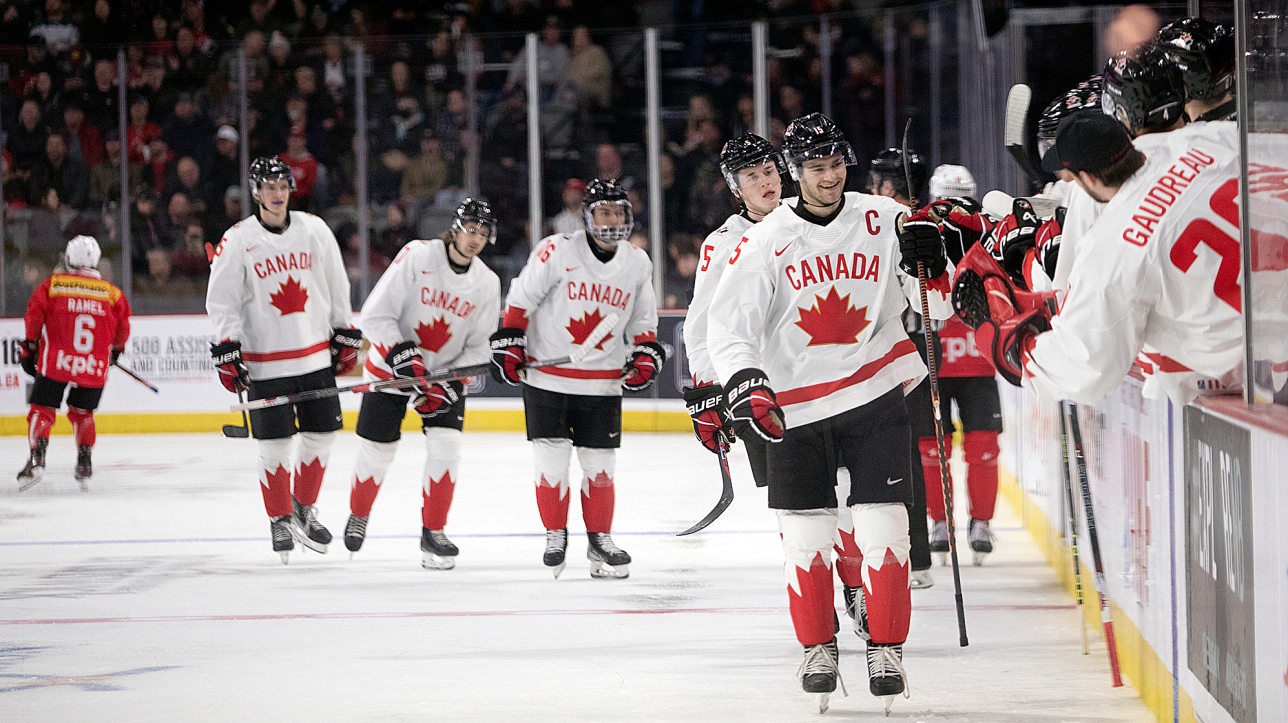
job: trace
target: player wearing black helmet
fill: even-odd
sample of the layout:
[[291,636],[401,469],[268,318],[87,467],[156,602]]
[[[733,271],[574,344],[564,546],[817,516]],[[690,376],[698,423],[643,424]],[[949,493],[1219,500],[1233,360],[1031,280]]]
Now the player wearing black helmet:
[[[868,193],[890,197],[913,208],[923,205],[927,198],[926,189],[928,173],[927,165],[920,155],[913,151],[909,151],[907,172],[904,167],[902,149],[890,148],[880,152],[870,162],[868,181]],[[909,191],[908,184],[909,174],[914,187]]]
[[1101,102],[1104,112],[1119,121],[1133,137],[1148,133],[1174,130],[1186,122],[1184,108],[1186,99],[1184,81],[1180,69],[1157,45],[1150,43],[1131,51],[1124,51],[1109,60],[1103,73]]
[[1230,120],[1235,112],[1235,53],[1233,32],[1230,27],[1195,17],[1189,17],[1172,22],[1161,29],[1156,38],[1157,45],[1182,71],[1187,97],[1185,112],[1191,121]]

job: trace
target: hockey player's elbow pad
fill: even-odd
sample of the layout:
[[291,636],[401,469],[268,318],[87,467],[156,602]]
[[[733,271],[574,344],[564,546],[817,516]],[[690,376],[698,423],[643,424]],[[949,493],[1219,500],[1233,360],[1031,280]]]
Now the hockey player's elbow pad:
[[492,375],[497,381],[516,387],[523,381],[522,366],[526,360],[526,339],[525,332],[519,328],[503,327],[490,336]]
[[765,372],[759,369],[749,368],[735,373],[725,386],[725,396],[733,421],[735,432],[743,437],[753,434],[767,442],[774,443],[782,440],[785,428],[782,413]]

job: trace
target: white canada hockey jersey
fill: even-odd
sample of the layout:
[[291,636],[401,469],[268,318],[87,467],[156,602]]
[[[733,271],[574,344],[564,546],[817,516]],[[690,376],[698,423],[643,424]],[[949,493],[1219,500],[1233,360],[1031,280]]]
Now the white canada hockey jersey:
[[511,285],[506,302],[505,325],[524,328],[521,319],[526,318],[526,352],[530,359],[546,360],[569,356],[574,346],[582,343],[603,319],[614,313],[620,315],[612,332],[577,364],[527,370],[526,384],[549,391],[590,396],[620,396],[622,372],[630,349],[638,342],[656,340],[657,310],[652,281],[652,266],[647,254],[625,242],[618,244],[616,252],[606,264],[592,253],[584,230],[570,234],[556,234],[543,239],[532,252],[524,269]]
[[427,370],[486,363],[490,357],[489,335],[495,330],[500,307],[500,281],[496,274],[478,258],[473,258],[465,274],[458,274],[450,267],[445,244],[441,239],[412,241],[403,247],[373,289],[362,310],[361,327],[372,348],[364,365],[364,377],[369,380],[385,380],[394,376],[385,360],[390,350],[399,343],[413,340],[419,347]]
[[[724,383],[739,370],[758,367],[766,372],[789,426],[798,426],[825,419],[867,403],[905,382],[919,382],[927,370],[903,326],[902,313],[911,304],[920,309],[918,281],[899,270],[900,252],[894,223],[908,208],[886,197],[846,192],[839,215],[824,227],[802,219],[793,209],[799,199],[788,199],[740,239],[720,280],[709,314],[708,349],[720,382]],[[951,266],[939,287],[928,292],[932,319],[946,319],[952,313],[946,280],[951,277]]]
[[205,305],[218,340],[238,340],[242,346],[242,355],[252,379],[268,379],[305,374],[331,366],[330,341],[334,328],[349,327],[351,315],[350,285],[335,236],[321,218],[305,212],[291,211],[289,228],[279,234],[268,231],[254,215],[242,220],[226,231],[214,255]]
[[1157,381],[1178,404],[1187,404],[1215,380],[1229,380],[1243,360],[1241,269],[1237,200],[1238,158],[1230,137],[1231,125],[1210,123],[1159,136],[1148,145],[1146,164],[1123,185],[1078,243],[1080,249],[1069,276],[1069,288],[1050,332],[1040,335],[1025,368],[1024,384],[1045,397],[1095,403],[1119,384],[1144,344],[1172,361]]
[[684,322],[684,342],[693,384],[697,386],[714,383],[718,378],[707,348],[708,318],[711,304],[721,277],[735,248],[745,232],[753,226],[753,222],[741,213],[730,216],[722,226],[708,235],[700,249],[699,264],[695,279],[693,296]]

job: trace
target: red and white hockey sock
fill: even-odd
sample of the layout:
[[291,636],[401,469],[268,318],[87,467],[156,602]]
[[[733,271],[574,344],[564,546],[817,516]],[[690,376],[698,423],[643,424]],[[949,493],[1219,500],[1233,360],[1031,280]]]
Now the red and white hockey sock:
[[31,404],[27,418],[29,449],[35,449],[39,439],[49,439],[51,429],[55,422],[57,413],[56,409],[47,406]]
[[835,510],[814,509],[810,510],[778,510],[779,526],[785,557],[785,570],[790,612],[798,641],[805,646],[828,643],[835,635],[835,609],[831,550],[836,535],[837,517]]
[[906,640],[910,626],[911,602],[909,583],[909,559],[910,549],[909,522],[907,506],[897,503],[859,504],[852,507],[856,540],[864,556],[863,576],[870,633],[873,643],[902,643]]
[[615,505],[615,491],[614,484],[616,449],[584,448],[580,447],[576,450],[582,471],[581,498],[583,519],[588,532],[610,533]]
[[293,485],[293,496],[300,505],[307,506],[316,503],[335,436],[333,432],[322,433],[300,432],[299,437],[297,463]]
[[75,443],[77,447],[86,446],[94,447],[96,440],[96,428],[93,411],[73,407],[69,405],[67,415],[73,429]]
[[444,530],[459,472],[459,467],[462,431],[449,428],[433,427],[425,430],[426,458],[423,475],[423,495],[422,520],[424,528],[432,530]]
[[998,458],[1000,451],[998,443],[998,433],[993,431],[973,431],[964,433],[963,444],[964,459],[967,465],[967,480],[971,519],[990,520],[994,517],[998,486]]
[[845,503],[849,495],[850,485],[850,477],[847,468],[840,468],[838,474],[837,498],[842,504],[837,510],[837,525],[834,549],[836,556],[836,575],[846,587],[862,587],[862,567],[863,557],[854,538],[854,529],[852,513]]
[[[939,465],[937,442],[935,437],[919,437],[918,444],[920,451],[926,491],[927,512],[930,518],[937,522],[946,521],[942,480]],[[945,435],[945,455],[951,460],[952,452],[952,436]],[[949,473],[950,485],[952,482],[950,469]]]
[[293,510],[291,502],[291,464],[290,455],[293,441],[289,438],[258,440],[260,469],[259,478],[266,511],[270,518],[275,518],[290,514]]
[[383,443],[360,438],[351,486],[350,503],[351,513],[358,517],[368,517],[375,499],[396,453],[398,442]]
[[547,530],[566,529],[570,499],[569,466],[572,450],[571,440],[564,438],[542,438],[533,440],[536,495],[540,515],[544,526]]

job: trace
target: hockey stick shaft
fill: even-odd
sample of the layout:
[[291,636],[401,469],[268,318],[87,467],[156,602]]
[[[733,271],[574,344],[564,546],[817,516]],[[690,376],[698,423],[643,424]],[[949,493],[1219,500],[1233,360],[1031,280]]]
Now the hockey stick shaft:
[[118,362],[113,362],[114,366],[136,381],[150,389],[154,393],[159,393],[159,389],[155,386],[139,375],[131,370],[125,367]]
[[1068,429],[1068,423],[1063,404],[1059,404],[1061,428],[1062,463],[1064,491],[1068,513],[1075,592],[1083,654],[1089,654],[1086,626],[1080,564],[1077,541],[1078,531],[1077,513],[1074,502],[1070,469],[1070,455]]
[[676,535],[683,536],[695,533],[704,529],[717,519],[732,503],[734,496],[734,492],[725,445],[720,444],[717,451],[722,480],[722,495],[715,507],[701,520],[686,530]]
[[1109,602],[1107,584],[1099,542],[1087,472],[1077,407],[1073,402],[1065,402],[1068,417],[1084,510],[1084,514],[1093,560],[1095,582],[1100,601],[1101,617],[1109,659],[1114,688],[1122,686],[1122,682],[1112,618]]

